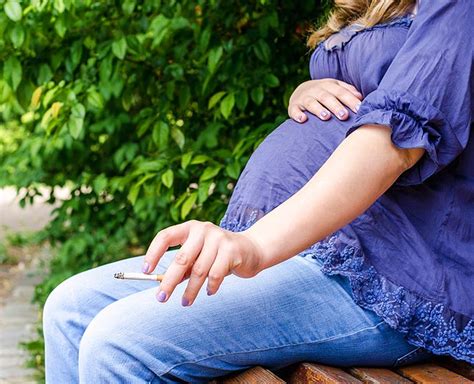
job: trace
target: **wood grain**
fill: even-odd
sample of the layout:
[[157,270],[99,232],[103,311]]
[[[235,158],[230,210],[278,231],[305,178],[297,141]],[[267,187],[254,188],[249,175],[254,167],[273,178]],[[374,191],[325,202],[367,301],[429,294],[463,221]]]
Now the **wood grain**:
[[456,360],[452,358],[440,358],[435,362],[442,366],[471,380],[474,381],[474,365],[463,361]]
[[328,384],[362,384],[359,380],[345,372],[341,369],[312,363],[301,363],[290,376],[288,382],[291,384],[311,384],[315,383]]
[[352,375],[356,377],[366,384],[413,384],[413,382],[399,375],[392,371],[387,369],[377,368],[352,368],[348,370]]
[[472,384],[472,381],[445,368],[431,363],[420,364],[403,367],[397,369],[402,375],[416,383],[423,384]]
[[221,380],[215,380],[210,383],[221,384],[282,384],[286,382],[280,378],[270,371],[259,366],[257,366],[240,373],[231,375]]

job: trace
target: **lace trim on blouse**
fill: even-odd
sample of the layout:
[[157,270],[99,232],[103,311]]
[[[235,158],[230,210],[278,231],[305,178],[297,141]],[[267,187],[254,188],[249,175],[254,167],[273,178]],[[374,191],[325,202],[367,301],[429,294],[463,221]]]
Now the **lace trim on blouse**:
[[[298,256],[311,258],[320,261],[322,265],[321,271],[329,275],[338,274],[348,277],[355,301],[360,306],[373,311],[392,327],[405,334],[407,341],[414,345],[422,347],[435,354],[448,354],[457,359],[461,359],[474,364],[474,320],[465,315],[455,312],[440,303],[436,303],[392,282],[378,272],[365,259],[361,249],[341,241],[338,232],[336,233],[304,250]],[[219,225],[223,228],[235,232],[240,232],[248,228],[262,216],[262,210],[247,208],[244,215],[233,216],[226,212]]]

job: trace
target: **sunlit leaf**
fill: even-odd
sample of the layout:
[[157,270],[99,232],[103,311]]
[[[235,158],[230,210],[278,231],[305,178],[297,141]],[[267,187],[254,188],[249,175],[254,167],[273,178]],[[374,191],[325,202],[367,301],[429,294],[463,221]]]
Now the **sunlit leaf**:
[[201,181],[205,181],[213,178],[218,174],[222,167],[222,166],[218,165],[220,166],[208,166],[201,175],[199,180]]
[[184,202],[181,207],[181,218],[184,219],[185,219],[193,207],[196,201],[198,196],[197,192],[192,192]]
[[4,5],[4,10],[6,14],[11,20],[16,22],[22,19],[22,8],[18,0],[7,0],[5,4]]
[[10,86],[15,90],[16,90],[22,79],[22,67],[20,62],[15,56],[11,56],[4,62],[4,77],[7,81]]
[[229,94],[221,101],[220,106],[220,110],[223,116],[227,119],[230,115],[235,104],[235,97],[233,93],[232,93],[230,94]]
[[180,129],[176,127],[172,127],[171,130],[171,136],[176,143],[180,149],[183,149],[185,141],[185,137],[183,133]]
[[112,45],[112,51],[115,56],[121,60],[123,60],[126,54],[127,50],[127,43],[125,37],[121,37],[120,39],[113,42]]
[[221,99],[226,93],[227,92],[221,91],[213,95],[209,100],[208,105],[208,109],[212,109]]
[[21,47],[24,41],[25,37],[25,32],[22,25],[20,24],[15,24],[15,26],[11,29],[10,34],[10,38],[12,43],[15,49],[16,48],[17,49]]
[[173,185],[174,175],[173,171],[170,169],[169,169],[163,173],[161,177],[161,179],[164,185],[168,188],[169,188]]

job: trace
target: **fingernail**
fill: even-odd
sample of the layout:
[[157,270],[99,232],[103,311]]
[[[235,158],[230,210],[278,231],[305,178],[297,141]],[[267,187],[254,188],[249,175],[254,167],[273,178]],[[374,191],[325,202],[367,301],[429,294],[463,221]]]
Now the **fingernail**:
[[162,291],[161,290],[157,296],[157,300],[160,302],[164,302],[166,299],[166,292]]
[[356,112],[358,112],[359,109],[361,105],[361,103],[358,103],[355,107]]
[[330,114],[326,111],[324,110],[320,112],[320,116],[324,119],[326,119],[329,115]]
[[212,292],[208,289],[206,289],[207,293],[208,296],[212,295]]
[[297,118],[298,123],[299,122],[302,122],[304,117],[301,115],[300,114]]
[[149,271],[149,264],[146,262],[145,261],[142,267],[142,272],[144,273],[148,273]]
[[181,302],[182,304],[182,306],[188,306],[189,304],[189,300],[185,297],[183,297]]
[[342,118],[343,117],[346,115],[346,110],[343,109],[338,111],[338,116]]

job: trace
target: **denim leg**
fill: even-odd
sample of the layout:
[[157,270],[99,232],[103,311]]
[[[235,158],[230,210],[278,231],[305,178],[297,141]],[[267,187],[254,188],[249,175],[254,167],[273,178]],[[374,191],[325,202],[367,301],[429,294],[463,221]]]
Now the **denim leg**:
[[408,344],[400,333],[392,329],[372,312],[354,304],[346,278],[339,276],[327,276],[321,273],[319,265],[297,256],[262,272],[250,279],[242,279],[232,275],[227,277],[217,294],[210,297],[201,291],[192,307],[182,307],[180,301],[187,282],[179,285],[167,303],[158,303],[155,298],[156,288],[146,288],[113,301],[98,313],[89,324],[80,343],[79,354],[79,375],[81,383],[174,383],[181,382],[204,383],[213,378],[257,365],[275,369],[303,360],[341,366],[364,365],[385,366],[394,364],[398,358],[417,348]]
[[[79,343],[84,333],[91,320],[106,306],[124,297],[142,290],[158,286],[156,282],[147,281],[117,280],[112,277],[115,272],[125,271],[140,272],[144,257],[140,256],[115,262],[80,273],[66,280],[56,287],[48,297],[43,312],[43,330],[45,341],[45,370],[47,383],[75,383],[79,382],[78,371]],[[175,251],[168,251],[157,267],[157,273],[162,273],[169,264]]]

